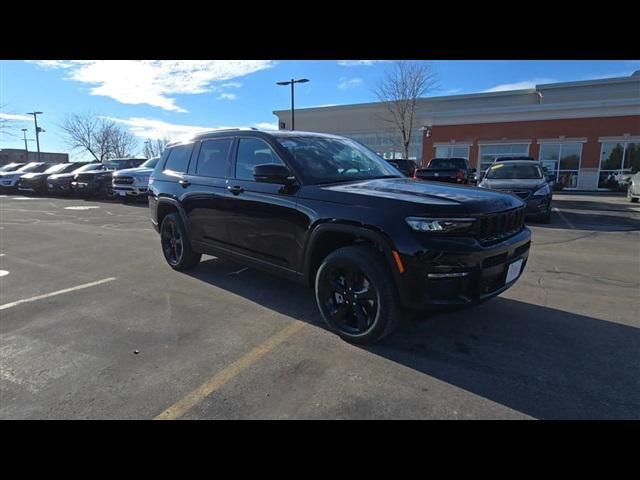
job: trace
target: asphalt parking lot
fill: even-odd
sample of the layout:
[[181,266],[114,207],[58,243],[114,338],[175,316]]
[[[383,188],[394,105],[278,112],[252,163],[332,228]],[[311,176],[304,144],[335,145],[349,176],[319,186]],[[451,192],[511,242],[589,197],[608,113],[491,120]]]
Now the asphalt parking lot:
[[192,273],[173,272],[165,263],[145,205],[125,205],[116,202],[5,195],[0,198],[0,414],[2,419],[379,419],[640,419],[640,206],[618,196],[556,195],[551,225],[532,224],[533,240],[529,262],[518,284],[498,298],[468,310],[407,319],[395,336],[383,344],[364,348],[347,344],[325,329],[317,311],[312,291],[253,269],[207,256]]

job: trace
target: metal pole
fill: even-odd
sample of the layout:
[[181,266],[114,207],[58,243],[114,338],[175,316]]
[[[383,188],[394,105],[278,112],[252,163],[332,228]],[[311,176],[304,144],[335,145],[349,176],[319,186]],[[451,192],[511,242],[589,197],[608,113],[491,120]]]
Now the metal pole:
[[29,157],[28,146],[27,142],[26,133],[27,129],[22,129],[23,133],[25,146],[26,162],[29,163]]
[[291,131],[295,130],[294,111],[294,80],[292,77],[291,82],[291,110],[292,120],[292,124]]
[[34,113],[34,118],[36,134],[37,148],[37,157],[39,163],[41,160],[40,154],[39,137],[39,129],[37,123],[37,113]]

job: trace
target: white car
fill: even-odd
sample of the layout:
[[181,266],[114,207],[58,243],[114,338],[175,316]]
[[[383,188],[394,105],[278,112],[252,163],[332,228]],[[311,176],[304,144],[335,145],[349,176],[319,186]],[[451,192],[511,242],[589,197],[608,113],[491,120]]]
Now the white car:
[[4,172],[0,172],[0,187],[4,190],[17,190],[17,183],[21,176],[27,173],[37,173],[42,172],[51,167],[51,164],[40,162],[31,162],[14,171]]
[[630,181],[628,187],[627,193],[627,197],[631,202],[636,203],[640,197],[640,172],[636,172],[633,176],[630,177]]

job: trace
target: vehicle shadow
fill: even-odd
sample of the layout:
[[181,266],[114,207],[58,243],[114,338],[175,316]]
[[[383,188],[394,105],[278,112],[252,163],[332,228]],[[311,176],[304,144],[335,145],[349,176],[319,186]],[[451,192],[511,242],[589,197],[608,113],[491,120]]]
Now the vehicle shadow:
[[617,203],[612,203],[609,201],[587,200],[577,200],[565,197],[561,198],[553,197],[553,206],[563,209],[592,210],[605,211],[614,211],[639,213],[638,210],[639,204],[630,202],[624,198],[625,203],[615,202]]
[[581,212],[569,210],[562,210],[561,212],[553,211],[551,216],[551,220],[548,224],[532,221],[526,221],[527,226],[530,226],[549,229],[569,229],[587,231],[610,232],[619,232],[640,230],[640,214],[629,215],[624,213],[617,214],[606,214]]
[[[360,348],[530,416],[541,419],[640,419],[640,352],[640,329],[538,305],[499,297],[482,305],[468,309],[405,320],[395,335],[380,344]],[[242,270],[244,266],[228,261],[214,258],[203,262],[188,275],[228,291],[285,315],[325,328],[316,306],[313,291],[304,287],[253,269]]]

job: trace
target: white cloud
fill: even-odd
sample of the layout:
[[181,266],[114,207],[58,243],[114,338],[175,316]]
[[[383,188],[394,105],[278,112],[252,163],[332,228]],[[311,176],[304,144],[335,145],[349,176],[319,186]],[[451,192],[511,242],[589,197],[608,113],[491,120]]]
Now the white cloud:
[[177,94],[199,94],[211,91],[218,91],[222,88],[239,88],[242,83],[235,81],[227,82],[218,86],[214,83],[235,79],[271,67],[274,62],[265,60],[158,61],[154,60],[102,60],[98,61],[35,61],[44,68],[64,68],[69,75],[65,78],[82,83],[92,85],[90,94],[106,96],[125,104],[147,104],[171,111],[186,112],[184,108],[180,107],[173,96]]
[[373,66],[379,60],[340,60],[342,61],[338,61],[338,64],[342,66]]
[[462,91],[462,89],[458,88],[453,88],[455,89],[450,89],[445,91],[444,94],[447,95],[452,95],[458,93]]
[[360,78],[353,78],[349,79],[344,77],[342,77],[337,85],[339,89],[344,90],[351,88],[359,87],[363,85],[363,80]]
[[33,121],[33,117],[32,116],[17,114],[0,113],[0,119],[4,120],[15,121]]
[[253,124],[253,127],[263,130],[278,130],[278,123],[276,122],[259,122]]
[[124,119],[105,116],[105,118],[124,125],[128,126],[130,131],[135,135],[141,138],[145,138],[157,139],[168,138],[174,140],[201,132],[215,129],[216,128],[232,128],[230,127],[212,127],[188,125],[174,124],[154,119],[135,117]]
[[235,94],[231,93],[222,93],[216,98],[219,100],[234,100],[238,97]]
[[549,78],[533,78],[533,79],[517,82],[497,85],[489,89],[482,91],[486,93],[491,92],[498,92],[511,90],[526,89],[533,88],[539,84],[544,84],[557,82],[557,80]]

